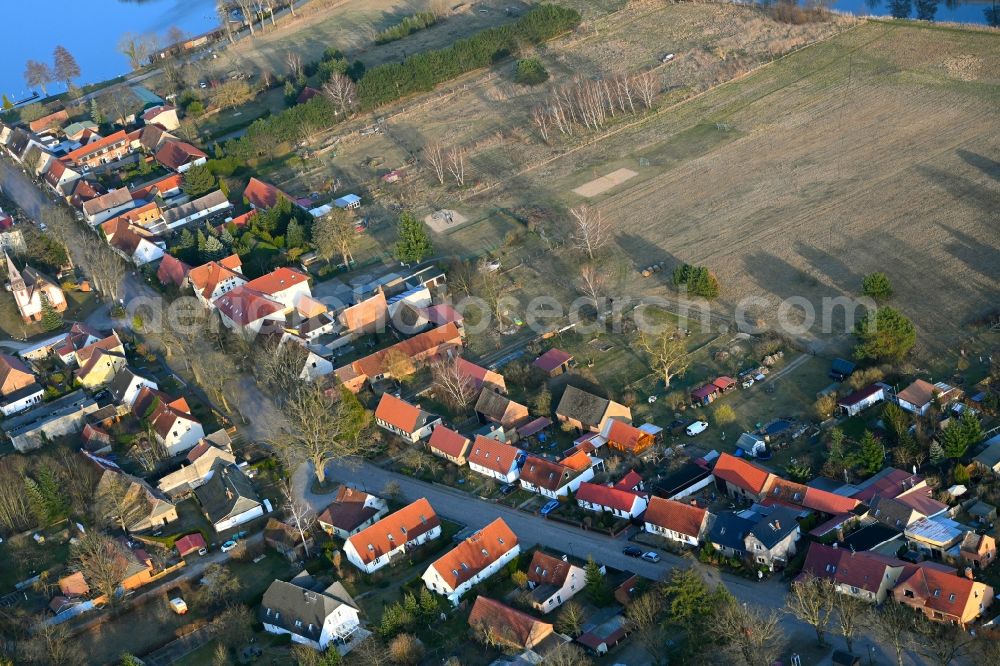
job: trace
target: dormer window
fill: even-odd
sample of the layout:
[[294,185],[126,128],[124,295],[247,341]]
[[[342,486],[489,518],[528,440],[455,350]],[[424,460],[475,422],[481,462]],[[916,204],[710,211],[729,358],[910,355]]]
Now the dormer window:
[[933,596],[936,597],[940,597],[940,589],[935,589],[933,593]]
[[405,535],[407,534],[407,530],[405,526],[404,527],[400,527],[400,530],[403,535]]
[[465,571],[469,570],[469,569],[468,565],[464,562],[462,562],[461,565],[462,570]]
[[368,546],[367,547],[370,552],[374,552],[374,548],[372,544],[368,544]]
[[451,570],[454,576],[458,576],[459,574],[457,570],[455,569],[453,569]]
[[482,551],[481,552],[484,557],[488,557],[489,555],[488,551],[484,548],[480,550]]
[[949,602],[954,602],[956,598],[956,595],[953,593],[949,595]]

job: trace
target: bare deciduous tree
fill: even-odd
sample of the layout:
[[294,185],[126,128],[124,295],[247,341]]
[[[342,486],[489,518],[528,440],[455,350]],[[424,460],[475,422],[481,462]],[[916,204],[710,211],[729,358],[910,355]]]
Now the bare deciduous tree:
[[571,643],[564,643],[547,654],[543,662],[544,666],[590,666],[594,663],[579,646]]
[[131,482],[125,475],[111,470],[106,470],[98,483],[94,506],[94,516],[107,525],[116,523],[124,532],[128,533],[130,525],[133,525],[145,515],[148,515],[149,503],[140,486]]
[[353,80],[344,74],[334,73],[330,78],[323,86],[323,91],[327,96],[338,108],[338,110],[348,116],[355,108],[357,103],[357,97],[356,86]]
[[65,623],[55,624],[43,621],[31,623],[33,627],[31,638],[22,644],[24,656],[29,663],[51,666],[77,666],[84,663],[84,654],[74,642],[72,638],[69,626]]
[[255,32],[253,18],[257,10],[257,0],[234,0],[240,11],[250,31],[251,37],[255,36]]
[[363,408],[355,395],[342,387],[338,401],[332,400],[323,388],[314,384],[304,384],[285,402],[283,410],[286,419],[285,430],[273,443],[293,466],[305,462],[311,463],[318,481],[323,484],[326,479],[326,465],[334,461],[345,460],[365,455],[371,450],[372,442],[361,434],[370,422],[370,414]]
[[589,259],[593,260],[599,251],[605,247],[610,239],[610,228],[599,211],[593,209],[587,205],[583,204],[569,210],[575,227],[570,239],[576,248],[587,255]]
[[766,613],[754,607],[739,603],[733,599],[724,603],[717,614],[710,630],[723,642],[723,651],[740,658],[748,666],[762,666],[773,663],[781,651],[781,634],[778,617],[775,612]]
[[302,59],[300,54],[295,51],[290,50],[286,52],[285,61],[288,66],[291,77],[298,78],[302,71]]
[[912,610],[900,604],[890,601],[879,608],[870,606],[864,622],[872,631],[878,641],[892,648],[896,656],[897,666],[904,666],[903,656],[910,643],[912,630],[914,626],[915,616]]
[[854,639],[860,627],[864,625],[869,604],[855,596],[844,594],[836,594],[834,602],[838,618],[838,631],[845,641],[848,652],[853,652]]
[[340,254],[346,268],[354,261],[352,252],[358,241],[354,217],[347,211],[338,208],[315,220],[313,224],[312,239],[319,257],[329,262],[335,254]]
[[424,148],[424,158],[426,162],[431,168],[440,185],[443,185],[445,180],[445,169],[446,171],[444,150],[442,146],[439,142],[435,141],[427,144]]
[[460,147],[452,147],[448,153],[448,170],[451,174],[459,186],[464,186],[465,180],[465,165],[464,150]]
[[298,532],[304,551],[305,559],[309,559],[310,555],[308,534],[316,520],[317,516],[310,506],[296,495],[293,489],[287,480],[283,479],[280,484],[280,488],[285,500],[283,507],[290,523]]
[[532,121],[538,130],[541,137],[544,142],[548,143],[550,134],[550,127],[551,119],[549,111],[543,106],[535,106],[532,110],[531,115]]
[[635,634],[651,656],[655,657],[657,647],[662,642],[658,620],[662,609],[662,605],[659,591],[649,591],[631,601],[625,611],[626,624],[630,632]]
[[27,473],[27,462],[24,458],[12,456],[6,456],[0,459],[0,525],[6,532],[17,532],[28,528],[32,521],[31,507],[28,499],[23,489],[23,480]]
[[559,632],[575,637],[582,633],[582,629],[585,618],[585,613],[583,608],[578,602],[570,600],[561,607],[559,612],[556,617],[555,626]]
[[279,396],[291,395],[303,383],[300,377],[307,355],[307,351],[302,345],[273,338],[253,347],[253,370],[259,384],[271,391],[272,395]]
[[826,644],[825,635],[832,614],[835,606],[835,588],[830,580],[810,575],[793,583],[786,602],[787,612],[795,617],[811,626],[815,631],[818,645],[822,647]]
[[229,6],[227,0],[217,0],[216,5],[216,13],[220,22],[224,28],[230,43],[234,43],[235,39],[229,17]]
[[601,305],[604,300],[604,296],[607,285],[607,273],[593,261],[589,261],[580,265],[580,275],[576,282],[578,290],[590,300],[598,315],[601,313]]
[[655,72],[651,71],[647,71],[633,77],[634,87],[639,97],[647,109],[651,109],[659,90],[659,81]]
[[458,357],[453,359],[443,358],[432,363],[431,368],[435,396],[458,410],[466,410],[475,398],[477,393],[475,384],[470,376],[462,371]]
[[119,602],[117,591],[128,569],[128,558],[122,545],[117,541],[99,532],[92,531],[79,538],[71,548],[72,568],[82,574],[91,590],[107,598],[107,603],[113,607]]
[[639,332],[638,345],[649,357],[652,367],[664,378],[665,388],[669,388],[673,378],[684,374],[689,366],[690,362],[683,338],[677,331],[664,330],[658,334]]

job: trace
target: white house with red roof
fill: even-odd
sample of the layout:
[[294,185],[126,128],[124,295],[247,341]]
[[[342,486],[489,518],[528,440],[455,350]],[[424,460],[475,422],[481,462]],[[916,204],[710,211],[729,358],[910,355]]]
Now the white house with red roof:
[[645,496],[628,489],[585,482],[581,483],[575,494],[577,504],[584,509],[597,512],[608,512],[622,518],[638,518],[647,508],[647,500]]
[[727,453],[722,453],[713,469],[713,473],[720,491],[733,498],[744,498],[756,501],[760,496],[773,475],[768,471],[743,459]]
[[567,496],[569,492],[576,492],[582,483],[586,482],[594,477],[593,469],[586,454],[580,454],[587,458],[586,464],[576,467],[549,460],[535,455],[527,455],[521,468],[519,480],[522,488],[530,492],[536,493],[554,499]]
[[669,500],[654,496],[650,500],[644,519],[645,523],[645,531],[685,545],[697,546],[708,528],[711,515],[706,509],[673,500]]
[[159,391],[143,386],[132,407],[132,411],[138,418],[147,420],[151,425],[157,440],[171,456],[184,452],[196,446],[205,436],[203,426],[191,413],[190,408],[183,397],[174,399]]
[[430,565],[421,577],[428,589],[447,598],[453,605],[457,606],[462,596],[474,586],[495,574],[520,553],[520,546],[516,535],[501,517],[492,522],[465,539],[454,548]]
[[300,300],[304,297],[311,297],[311,290],[309,284],[309,276],[302,272],[288,267],[280,267],[267,274],[248,282],[247,287],[263,294],[272,300],[282,304],[286,313],[296,308]]
[[245,284],[236,287],[213,301],[213,305],[218,312],[224,325],[231,329],[254,335],[258,334],[267,327],[282,327],[285,321],[285,310],[283,304],[271,299],[264,294],[251,288]]
[[434,427],[441,424],[441,418],[403,400],[389,393],[384,393],[374,413],[375,422],[381,427],[413,443],[430,436]]
[[532,607],[543,613],[548,613],[565,603],[586,587],[586,574],[584,569],[569,562],[567,556],[558,557],[536,550],[527,571]]
[[242,273],[242,261],[238,255],[234,254],[228,257],[192,268],[189,272],[187,278],[197,299],[207,308],[213,307],[213,302],[224,294],[249,281]]
[[471,471],[496,479],[505,483],[513,483],[521,476],[520,463],[523,459],[523,453],[520,449],[505,443],[479,435],[477,435],[468,455],[468,463]]
[[366,573],[370,574],[387,565],[413,548],[440,537],[441,533],[440,520],[426,498],[421,498],[346,539],[343,550],[348,561]]
[[163,143],[155,153],[155,160],[164,167],[177,173],[184,173],[192,167],[205,164],[208,158],[207,154],[189,143],[177,140],[171,140]]
[[441,424],[437,424],[434,429],[428,442],[428,448],[431,453],[459,465],[465,465],[467,461],[466,457],[472,442],[469,438],[456,431]]

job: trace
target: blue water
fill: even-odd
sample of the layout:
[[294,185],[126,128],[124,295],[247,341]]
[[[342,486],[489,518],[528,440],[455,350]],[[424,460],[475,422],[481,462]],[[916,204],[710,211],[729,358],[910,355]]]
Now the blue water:
[[[190,35],[206,32],[218,25],[215,9],[215,0],[1,0],[4,26],[2,41],[3,56],[0,61],[0,92],[8,94],[12,99],[21,99],[31,94],[23,79],[24,64],[29,58],[52,64],[52,52],[57,45],[63,45],[73,54],[81,70],[78,86],[115,77],[130,71],[128,60],[115,49],[119,39],[125,32],[156,33],[162,38],[170,27],[177,26]],[[63,90],[62,84],[53,84],[48,87],[50,93]]]
[[955,0],[833,0],[830,8],[858,15],[888,16],[932,21],[997,25],[1000,20],[1000,0],[973,0],[969,1]]

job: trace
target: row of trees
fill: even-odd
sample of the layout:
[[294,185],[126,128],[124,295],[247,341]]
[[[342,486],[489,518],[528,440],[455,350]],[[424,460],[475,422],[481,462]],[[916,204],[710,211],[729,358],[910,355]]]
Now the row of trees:
[[406,17],[398,23],[375,34],[374,40],[376,44],[384,44],[404,38],[415,32],[431,27],[437,23],[437,17],[434,12],[428,11],[422,11]]
[[542,139],[548,142],[553,128],[564,135],[573,135],[580,125],[591,130],[601,130],[609,120],[620,114],[632,114],[643,108],[651,109],[660,90],[660,82],[655,72],[647,71],[634,75],[620,74],[610,79],[595,79],[577,78],[567,84],[554,88],[544,103],[537,105],[532,109],[531,118]]
[[80,75],[80,69],[73,55],[63,45],[57,45],[53,53],[53,62],[51,66],[47,63],[31,59],[26,62],[24,77],[25,83],[29,88],[40,87],[44,96],[47,94],[47,86],[54,82],[63,82],[69,89],[72,85],[72,81]]
[[371,109],[413,93],[430,90],[436,85],[470,71],[491,65],[495,62],[518,52],[523,44],[539,44],[577,26],[581,17],[577,11],[554,5],[541,4],[534,7],[513,23],[486,30],[466,39],[460,40],[448,48],[418,53],[399,63],[387,63],[368,70],[358,83],[358,95],[363,109]]

